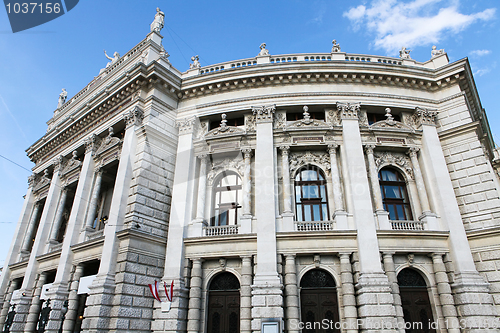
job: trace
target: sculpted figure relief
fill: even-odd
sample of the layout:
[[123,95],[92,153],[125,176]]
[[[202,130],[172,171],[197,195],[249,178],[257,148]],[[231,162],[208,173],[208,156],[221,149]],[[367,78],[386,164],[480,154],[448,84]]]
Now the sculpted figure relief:
[[331,53],[340,52],[341,52],[341,50],[340,46],[335,39],[332,42],[332,48]]
[[154,19],[154,20],[151,24],[150,29],[151,27],[151,32],[155,31],[159,33],[162,29],[164,26],[164,20],[165,14],[161,11],[159,7],[158,6],[156,10],[157,12]]
[[199,56],[197,55],[192,57],[191,56],[191,61],[193,61],[192,65],[191,63],[190,65],[190,69],[194,69],[202,67],[201,66],[201,65],[199,61]]
[[106,51],[104,49],[104,53],[106,57],[106,58],[110,60],[106,66],[106,68],[114,64],[119,60],[120,56],[118,52],[114,52],[113,54],[113,58],[107,55]]
[[259,56],[267,56],[269,55],[269,51],[266,48],[266,43],[262,43],[260,46],[260,51],[258,55]]
[[66,101],[67,97],[67,93],[65,88],[63,88],[61,93],[59,95],[58,104],[57,108],[59,109]]
[[400,58],[403,59],[411,59],[410,54],[411,50],[407,50],[406,47],[402,47],[402,48],[399,52]]
[[445,53],[443,48],[438,50],[436,46],[432,46],[431,57],[435,57],[437,56]]

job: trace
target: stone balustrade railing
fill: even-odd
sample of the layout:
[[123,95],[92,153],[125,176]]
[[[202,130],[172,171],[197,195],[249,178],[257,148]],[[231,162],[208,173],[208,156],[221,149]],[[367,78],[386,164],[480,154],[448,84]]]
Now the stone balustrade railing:
[[334,222],[332,221],[311,221],[309,222],[295,222],[296,231],[325,231],[334,230]]
[[395,220],[394,220],[390,221],[392,228],[392,230],[406,230],[410,231],[414,230],[416,231],[420,231],[424,230],[424,222],[418,221]]
[[227,225],[225,226],[210,226],[204,227],[204,236],[216,236],[229,235],[233,235],[238,234],[239,225]]

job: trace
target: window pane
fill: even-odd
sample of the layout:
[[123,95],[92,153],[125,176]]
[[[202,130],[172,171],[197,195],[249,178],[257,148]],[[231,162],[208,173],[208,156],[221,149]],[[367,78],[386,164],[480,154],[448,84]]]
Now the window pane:
[[297,218],[297,221],[303,221],[302,216],[302,207],[301,205],[297,205],[296,207],[297,209],[295,210],[297,210],[296,214]]
[[328,215],[327,204],[323,204],[322,207],[323,221],[328,221],[329,219]]
[[393,205],[387,205],[387,207],[389,211],[389,219],[392,220],[397,220],[395,209]]
[[325,202],[326,201],[326,197],[325,186],[323,185],[320,186],[321,196],[322,202]]
[[302,187],[303,189],[303,197],[308,199],[315,198],[319,198],[318,187],[315,185],[307,185]]
[[223,213],[222,211],[219,217],[219,225],[222,226],[228,225],[227,224],[227,211],[224,211]]
[[300,186],[296,186],[295,188],[296,196],[296,203],[300,203],[301,201],[301,188]]
[[412,218],[412,216],[410,208],[409,208],[406,204],[404,208],[405,212],[405,216],[407,220],[413,219]]
[[310,205],[304,205],[304,212],[305,217],[304,221],[311,221],[311,209]]
[[305,181],[312,181],[317,180],[317,172],[314,170],[304,170],[301,172],[302,176],[302,180]]
[[398,220],[405,220],[405,218],[403,210],[403,206],[402,205],[398,205],[396,206],[397,210]]
[[313,221],[321,221],[320,210],[320,206],[318,205],[314,205],[312,206],[313,208]]
[[401,198],[399,187],[400,186],[384,186],[385,194],[385,198]]
[[381,173],[383,182],[384,181],[397,181],[398,179],[397,175],[392,171],[388,170],[382,170]]
[[236,221],[235,220],[236,213],[235,209],[230,209],[228,212],[228,225],[234,225]]

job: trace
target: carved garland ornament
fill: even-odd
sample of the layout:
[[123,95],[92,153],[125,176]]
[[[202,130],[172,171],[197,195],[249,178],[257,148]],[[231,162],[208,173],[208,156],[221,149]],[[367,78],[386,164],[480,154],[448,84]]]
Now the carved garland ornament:
[[207,177],[209,185],[212,185],[214,179],[216,175],[223,171],[230,171],[228,170],[237,171],[238,175],[243,178],[244,171],[245,165],[244,160],[240,154],[235,158],[226,158],[222,160],[212,161],[212,165],[211,169],[208,173]]
[[380,153],[376,152],[374,153],[375,163],[377,167],[377,170],[379,170],[383,167],[389,165],[395,165],[406,171],[404,172],[412,179],[414,178],[412,165],[409,157],[401,153],[385,152]]
[[296,153],[290,154],[290,158],[289,162],[290,168],[290,173],[293,178],[296,171],[303,166],[311,163],[319,165],[325,170],[329,171],[331,167],[330,158],[329,154],[325,152],[316,153],[312,153],[308,151],[304,153]]

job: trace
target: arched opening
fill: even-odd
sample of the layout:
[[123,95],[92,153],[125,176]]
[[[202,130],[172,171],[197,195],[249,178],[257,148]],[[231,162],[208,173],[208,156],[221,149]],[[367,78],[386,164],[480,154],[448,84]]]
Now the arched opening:
[[239,216],[241,212],[241,206],[240,202],[242,199],[242,185],[240,177],[236,173],[230,172],[224,172],[222,176],[214,187],[214,210],[211,225],[216,226],[237,225],[239,220]]
[[430,328],[430,324],[433,323],[433,316],[426,283],[421,274],[415,270],[410,268],[406,268],[399,272],[397,277],[405,322],[406,326],[411,328],[406,329],[406,333],[429,332],[435,332],[435,330]]
[[326,187],[327,182],[323,173],[318,167],[311,165],[307,165],[299,170],[296,175],[294,184],[295,196],[296,220],[301,222],[304,221],[329,221],[328,203]]
[[[328,272],[320,269],[313,269],[304,274],[300,282],[301,292],[300,291],[301,303],[301,320],[304,324],[303,333],[339,332],[341,331],[335,328],[335,323],[339,322],[338,300],[336,286],[334,279]],[[323,326],[324,321],[328,323],[327,327]]]
[[383,200],[384,208],[389,214],[389,219],[394,221],[401,220],[412,220],[413,218],[407,192],[405,179],[401,173],[394,168],[388,167],[383,167],[379,173],[379,181]]
[[210,333],[239,333],[240,313],[240,292],[239,294],[240,285],[238,279],[231,273],[225,272],[219,274],[214,277],[209,286],[208,301],[208,309],[207,332]]

